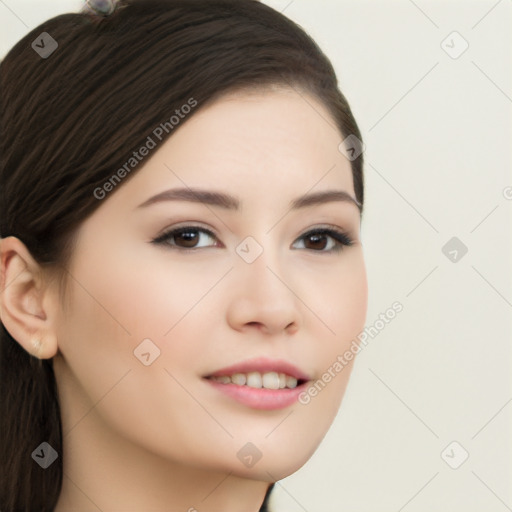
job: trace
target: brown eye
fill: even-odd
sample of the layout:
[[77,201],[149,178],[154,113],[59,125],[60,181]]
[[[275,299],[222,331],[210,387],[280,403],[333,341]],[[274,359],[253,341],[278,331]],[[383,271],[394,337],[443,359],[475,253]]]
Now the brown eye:
[[215,244],[217,243],[198,246],[198,244],[208,238],[215,239],[215,235],[210,231],[206,229],[192,226],[185,227],[172,230],[163,234],[153,241],[153,243],[158,244],[166,245],[180,249],[192,249],[215,246],[219,244]]
[[182,231],[174,234],[174,238],[175,242],[178,246],[182,246],[188,248],[192,248],[197,244],[199,239],[198,230],[188,230]]
[[327,253],[338,252],[345,246],[351,246],[353,243],[352,239],[345,233],[332,228],[319,228],[310,231],[301,236],[297,241],[302,241],[304,247],[300,247],[311,251]]
[[312,234],[305,237],[306,242],[305,243],[306,248],[309,249],[320,250],[324,250],[327,245],[327,237],[321,233],[321,235],[317,234]]

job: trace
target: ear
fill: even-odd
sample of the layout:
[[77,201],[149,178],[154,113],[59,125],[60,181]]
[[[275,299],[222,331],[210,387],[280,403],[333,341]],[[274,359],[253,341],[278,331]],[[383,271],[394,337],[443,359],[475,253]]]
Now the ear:
[[56,334],[56,324],[57,304],[55,292],[44,280],[41,266],[34,260],[25,245],[16,237],[10,236],[0,240],[0,318],[2,323],[13,338],[29,353],[40,359],[46,359],[51,358],[57,354],[58,346]]

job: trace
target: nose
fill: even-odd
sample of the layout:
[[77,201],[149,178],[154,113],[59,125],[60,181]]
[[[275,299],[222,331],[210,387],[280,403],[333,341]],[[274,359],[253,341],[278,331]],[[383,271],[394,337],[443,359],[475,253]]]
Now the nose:
[[242,332],[251,329],[255,329],[266,335],[293,334],[298,330],[301,324],[301,313],[300,306],[301,302],[293,290],[293,284],[290,280],[290,276],[282,276],[275,258],[271,258],[268,251],[264,251],[253,263],[247,263],[241,259],[236,262],[233,274],[234,283],[230,297],[227,312],[227,321],[232,328]]

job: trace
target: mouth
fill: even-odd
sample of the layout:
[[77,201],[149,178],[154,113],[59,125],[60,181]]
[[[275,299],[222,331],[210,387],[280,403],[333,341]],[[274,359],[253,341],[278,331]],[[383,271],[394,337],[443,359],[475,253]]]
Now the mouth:
[[261,358],[247,361],[228,367],[219,370],[203,377],[214,389],[244,405],[254,409],[272,410],[285,408],[293,404],[311,379],[307,374],[286,361]]
[[212,376],[205,377],[208,379],[224,384],[231,384],[248,387],[256,389],[268,389],[272,390],[287,389],[293,389],[308,381],[304,379],[297,379],[296,377],[280,372],[268,372],[262,373],[254,371],[253,372],[243,373],[235,373],[230,375]]

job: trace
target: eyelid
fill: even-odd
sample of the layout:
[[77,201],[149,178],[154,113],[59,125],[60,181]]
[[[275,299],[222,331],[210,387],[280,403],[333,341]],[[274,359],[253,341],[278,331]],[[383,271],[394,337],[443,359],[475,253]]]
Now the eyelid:
[[343,228],[337,225],[325,223],[316,225],[312,226],[314,227],[309,228],[300,235],[298,236],[304,236],[312,232],[320,231],[325,230],[331,230],[337,232],[342,233],[348,237],[352,238],[351,234],[351,230]]
[[186,221],[182,222],[179,222],[166,227],[161,230],[154,238],[158,238],[169,233],[182,229],[189,228],[195,228],[203,230],[213,234],[217,237],[219,236],[215,229],[208,225],[201,223],[197,221]]

